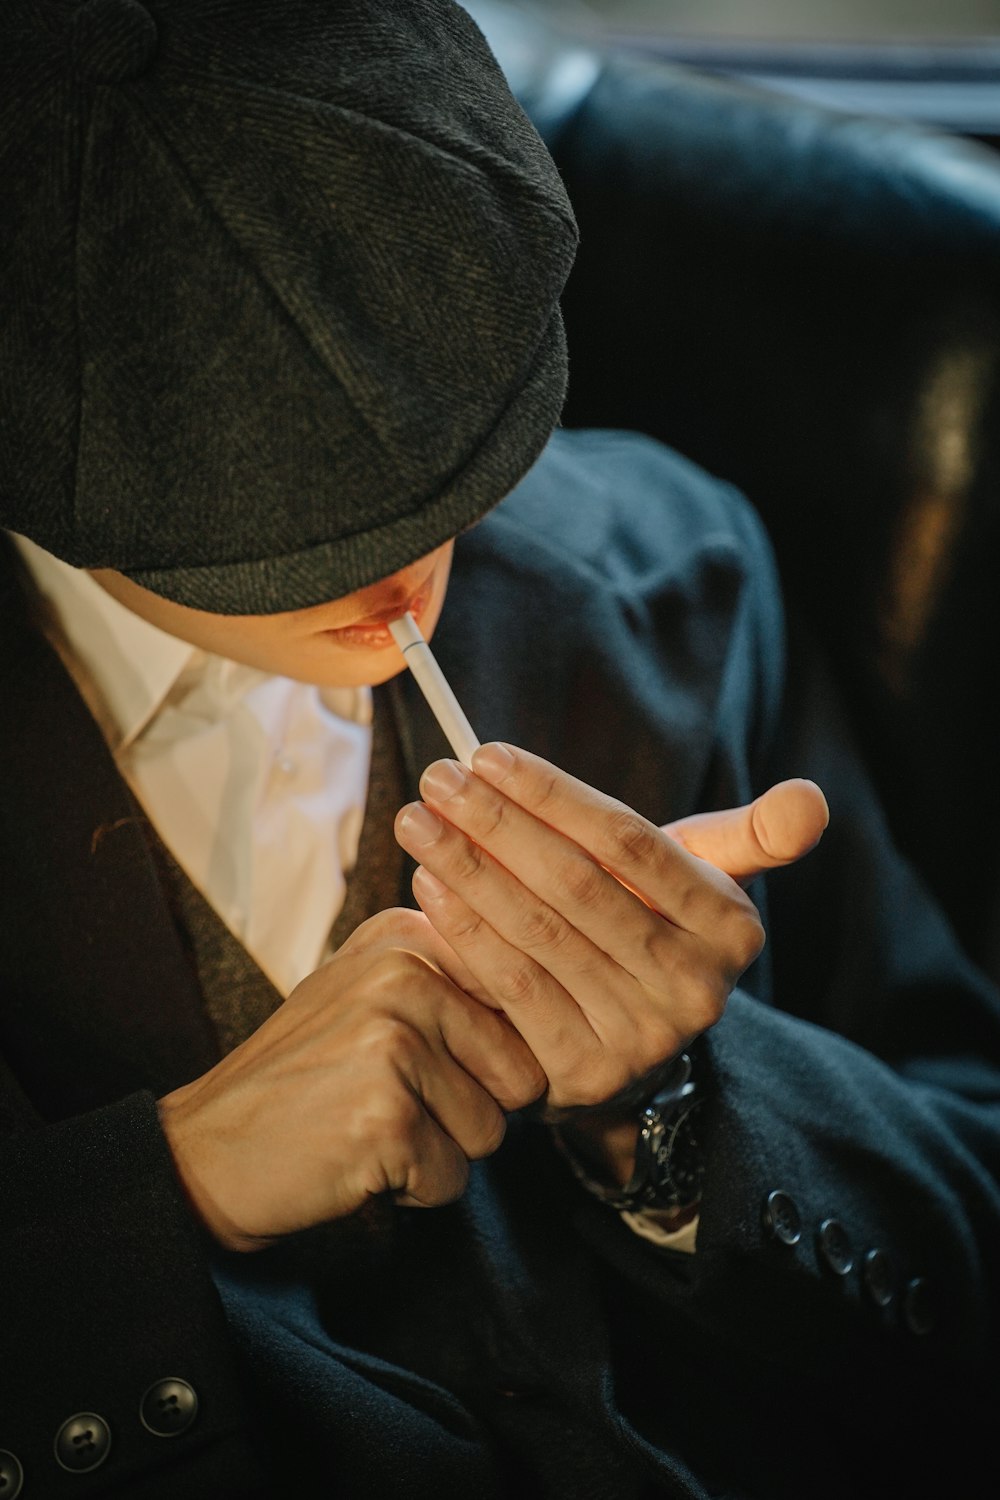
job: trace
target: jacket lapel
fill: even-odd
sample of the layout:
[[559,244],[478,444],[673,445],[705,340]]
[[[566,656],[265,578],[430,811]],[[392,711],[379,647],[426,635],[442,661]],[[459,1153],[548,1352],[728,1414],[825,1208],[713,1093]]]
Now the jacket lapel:
[[5,537],[0,558],[0,692],[7,707],[8,727],[0,742],[0,779],[21,794],[0,799],[0,853],[4,874],[0,899],[0,965],[6,980],[0,1020],[3,1049],[37,1110],[47,1119],[75,1114],[147,1086],[159,1095],[200,1073],[216,1059],[215,1044],[151,859],[141,812],[119,774],[101,734],[58,657],[40,631],[15,549]]

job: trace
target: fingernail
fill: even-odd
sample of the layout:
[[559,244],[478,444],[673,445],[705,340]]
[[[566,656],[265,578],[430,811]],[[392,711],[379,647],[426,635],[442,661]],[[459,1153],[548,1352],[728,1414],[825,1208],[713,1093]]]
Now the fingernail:
[[412,886],[416,897],[432,902],[437,900],[446,893],[446,888],[441,881],[422,866],[420,866],[415,870],[412,880]]
[[433,812],[421,803],[409,804],[400,817],[400,832],[410,842],[417,845],[428,845],[436,841],[443,831],[443,825]]
[[422,795],[436,802],[444,802],[454,797],[465,789],[467,780],[466,773],[456,762],[449,760],[442,760],[431,765],[423,774],[420,785]]
[[473,771],[489,782],[500,782],[509,774],[514,765],[514,756],[506,746],[499,742],[491,742],[477,749],[472,758]]

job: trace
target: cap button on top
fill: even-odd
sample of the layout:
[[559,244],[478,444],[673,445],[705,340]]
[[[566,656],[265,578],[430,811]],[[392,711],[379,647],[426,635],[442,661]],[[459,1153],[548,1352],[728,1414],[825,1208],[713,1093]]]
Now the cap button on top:
[[99,83],[111,84],[126,81],[142,73],[155,53],[157,42],[156,21],[138,0],[88,0],[73,15],[70,32],[70,50],[74,65],[83,76]]
[[147,1430],[155,1436],[168,1437],[179,1435],[188,1429],[194,1421],[198,1411],[198,1398],[192,1386],[185,1380],[173,1376],[158,1381],[148,1388],[142,1399],[140,1407],[140,1418]]
[[786,1193],[780,1190],[774,1190],[768,1194],[763,1207],[762,1218],[765,1231],[773,1238],[788,1246],[796,1245],[801,1236],[801,1218],[795,1201]]

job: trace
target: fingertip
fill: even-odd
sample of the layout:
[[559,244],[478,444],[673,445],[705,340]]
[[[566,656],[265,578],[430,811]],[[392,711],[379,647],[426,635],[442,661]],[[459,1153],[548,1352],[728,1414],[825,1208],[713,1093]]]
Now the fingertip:
[[420,904],[437,902],[448,894],[447,889],[442,882],[422,865],[418,865],[411,879],[411,888],[416,898]]
[[483,779],[493,784],[498,784],[507,776],[514,767],[515,759],[512,749],[502,742],[490,742],[477,748],[472,757],[472,770]]
[[829,823],[829,807],[824,794],[816,783],[805,778],[791,778],[769,789],[753,804],[752,822],[757,841],[767,856],[779,862],[788,862],[800,857],[816,846]]
[[830,818],[830,811],[828,802],[824,793],[818,784],[809,778],[793,778],[790,784],[800,789],[802,793],[811,800],[813,815],[819,827],[817,839],[829,824]]

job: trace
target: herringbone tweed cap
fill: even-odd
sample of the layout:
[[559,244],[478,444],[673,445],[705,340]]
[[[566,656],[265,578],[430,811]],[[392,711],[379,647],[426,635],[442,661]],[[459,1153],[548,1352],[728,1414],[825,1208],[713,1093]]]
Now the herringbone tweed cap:
[[532,464],[558,418],[564,394],[565,353],[558,299],[576,247],[573,217],[555,168],[467,13],[448,0],[2,0],[0,21],[0,521],[77,566],[117,568],[164,597],[226,614],[300,609],[355,590],[410,562],[485,514]]

